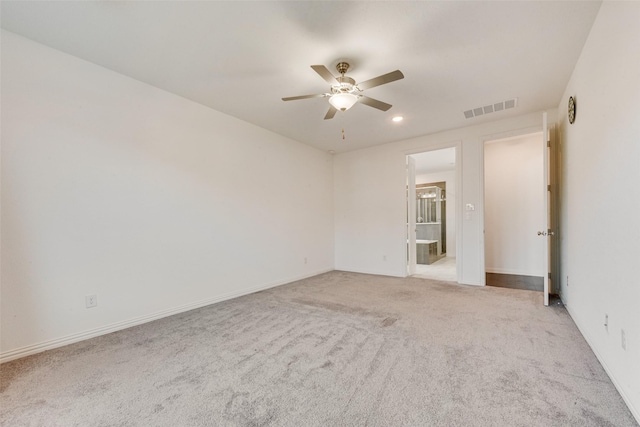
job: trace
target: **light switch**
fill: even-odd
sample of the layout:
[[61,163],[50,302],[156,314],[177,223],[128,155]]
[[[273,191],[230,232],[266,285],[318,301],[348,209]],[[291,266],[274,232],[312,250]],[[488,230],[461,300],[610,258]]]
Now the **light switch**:
[[466,211],[474,211],[475,209],[475,205],[470,203],[467,203],[466,206]]

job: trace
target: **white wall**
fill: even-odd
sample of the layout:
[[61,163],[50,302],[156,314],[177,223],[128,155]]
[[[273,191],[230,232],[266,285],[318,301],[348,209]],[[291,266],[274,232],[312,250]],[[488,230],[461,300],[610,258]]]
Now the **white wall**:
[[[540,112],[420,137],[336,155],[334,160],[335,258],[335,269],[406,277],[406,173],[405,169],[406,155],[447,147],[459,142],[461,155],[455,160],[462,166],[462,179],[457,185],[458,203],[475,205],[475,210],[462,213],[461,205],[457,205],[461,233],[458,237],[457,261],[461,268],[460,283],[479,285],[484,285],[483,231],[483,199],[482,195],[483,141],[542,129],[542,113]],[[556,113],[555,109],[549,111],[549,116],[554,121]]]
[[[332,156],[114,72],[2,31],[2,258],[1,355],[5,360],[197,306],[333,269]],[[98,308],[85,309],[85,295],[97,294]]]
[[[640,422],[640,272],[638,265],[640,254],[640,56],[637,49],[640,36],[640,2],[603,2],[600,10],[559,106],[562,115],[559,119],[562,163],[561,200],[561,294],[571,315]],[[566,107],[570,95],[577,99],[577,113],[575,123],[570,125],[566,117]],[[621,329],[626,331],[626,351],[622,348]],[[605,313],[609,315],[609,327],[604,326]]]
[[492,273],[511,274],[543,277],[546,273],[545,254],[546,239],[537,235],[537,231],[546,229],[544,206],[543,149],[542,133],[522,136],[485,143],[484,151],[485,171],[485,261],[486,271]]
[[422,184],[438,182],[445,182],[446,190],[446,237],[447,257],[456,257],[456,205],[455,201],[457,192],[456,187],[456,170],[444,171],[426,174],[416,175],[416,184]]

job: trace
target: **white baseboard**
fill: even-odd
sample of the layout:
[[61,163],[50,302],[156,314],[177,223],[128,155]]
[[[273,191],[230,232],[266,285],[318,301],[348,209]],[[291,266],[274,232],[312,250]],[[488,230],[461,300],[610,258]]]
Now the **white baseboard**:
[[407,277],[406,273],[404,274],[392,273],[388,271],[365,270],[345,268],[340,268],[336,267],[335,270],[338,271],[349,272],[354,273],[374,275],[384,276],[391,277],[398,277],[402,278]]
[[460,282],[456,282],[461,285],[472,286],[476,286],[480,287],[485,286],[487,285],[478,282],[474,282],[458,281]]
[[632,414],[640,425],[640,408],[635,407],[633,403],[629,398],[609,367],[605,360],[594,345],[592,340],[575,316],[570,307],[563,298],[561,298],[563,303],[574,323],[589,345],[591,349],[609,377],[626,404]]
[[257,292],[328,272],[334,269],[325,269],[306,275],[290,278],[286,280],[270,283],[255,287],[235,292],[226,293],[215,297],[206,299],[134,318],[124,321],[114,323],[101,327],[23,347],[0,353],[0,364],[17,359],[92,338],[121,330],[198,308]]

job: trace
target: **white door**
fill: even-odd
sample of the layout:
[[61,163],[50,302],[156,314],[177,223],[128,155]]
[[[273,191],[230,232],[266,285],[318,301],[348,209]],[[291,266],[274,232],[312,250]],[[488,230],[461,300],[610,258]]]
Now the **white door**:
[[543,130],[542,134],[543,154],[543,189],[544,193],[543,202],[543,206],[544,220],[543,229],[538,231],[538,235],[546,241],[542,246],[544,251],[544,264],[545,268],[543,272],[544,288],[544,305],[549,306],[549,300],[550,258],[550,245],[553,232],[550,227],[550,205],[549,152],[549,147],[550,135],[547,120],[547,113],[543,112]]
[[407,220],[408,270],[408,275],[412,275],[416,274],[417,255],[416,252],[417,248],[416,243],[416,192],[415,159],[410,156],[407,156]]

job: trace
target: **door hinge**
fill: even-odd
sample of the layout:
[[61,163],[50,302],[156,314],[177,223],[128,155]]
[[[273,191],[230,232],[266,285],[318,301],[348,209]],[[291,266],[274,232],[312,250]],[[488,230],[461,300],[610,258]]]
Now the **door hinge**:
[[548,279],[551,279],[551,274],[549,271],[548,275]]
[[550,193],[551,191],[551,186],[549,183],[547,186],[547,189]]

